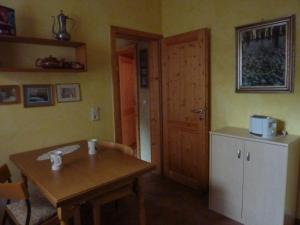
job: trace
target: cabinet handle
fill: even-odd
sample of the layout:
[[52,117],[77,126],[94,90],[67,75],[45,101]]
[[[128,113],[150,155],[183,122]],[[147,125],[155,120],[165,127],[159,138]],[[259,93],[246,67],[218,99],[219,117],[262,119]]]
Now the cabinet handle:
[[237,153],[238,160],[239,159],[241,158],[241,150],[238,150]]
[[250,152],[247,152],[246,158],[248,162],[249,160],[250,162]]

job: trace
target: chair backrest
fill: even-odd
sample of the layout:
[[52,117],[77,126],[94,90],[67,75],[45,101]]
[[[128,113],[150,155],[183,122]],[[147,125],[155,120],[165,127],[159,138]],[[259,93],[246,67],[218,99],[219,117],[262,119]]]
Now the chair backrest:
[[0,199],[13,200],[23,200],[28,199],[29,195],[27,191],[27,190],[26,186],[24,182],[16,183],[11,183],[11,174],[7,165],[5,164],[1,166],[0,167]]
[[0,183],[0,199],[11,200],[25,200],[29,199],[29,195],[25,184],[24,182],[20,182],[18,183]]
[[[31,212],[31,204],[29,198],[29,194],[27,189],[27,185],[23,182],[15,183],[11,183],[11,174],[7,165],[5,164],[1,166],[0,167],[0,200],[4,199],[6,200],[6,204],[10,204],[11,200],[22,201],[20,200],[25,200],[27,210],[27,214],[26,218],[25,225],[29,225],[30,224]],[[5,224],[5,220],[3,220],[3,224]]]
[[130,147],[122,144],[111,142],[105,141],[101,141],[99,144],[100,149],[102,147],[108,149],[113,149],[118,150],[124,153],[125,154],[132,156],[134,156],[134,150]]
[[0,183],[9,182],[11,181],[11,174],[7,165],[5,163],[4,165],[0,166]]

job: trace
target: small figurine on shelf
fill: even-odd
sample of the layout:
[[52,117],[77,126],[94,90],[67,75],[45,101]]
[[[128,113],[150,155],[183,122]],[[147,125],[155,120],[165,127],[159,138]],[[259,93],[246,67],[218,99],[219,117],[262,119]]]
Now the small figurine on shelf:
[[55,28],[56,24],[56,20],[55,16],[52,16],[53,18],[52,32],[54,36],[57,40],[69,41],[71,39],[71,35],[67,32],[67,20],[71,20],[73,23],[73,27],[75,23],[74,19],[71,18],[63,14],[63,10],[62,9],[60,13],[57,17],[58,30],[56,33]]
[[53,57],[50,55],[49,57],[43,58],[38,58],[35,63],[36,67],[39,67],[45,69],[55,69],[62,68],[63,66],[63,61],[61,60],[56,59],[58,58]]
[[36,59],[35,66],[40,68],[47,69],[69,69],[82,70],[84,69],[84,65],[78,62],[74,61],[67,61],[64,59],[58,59],[50,55],[49,57],[41,58]]

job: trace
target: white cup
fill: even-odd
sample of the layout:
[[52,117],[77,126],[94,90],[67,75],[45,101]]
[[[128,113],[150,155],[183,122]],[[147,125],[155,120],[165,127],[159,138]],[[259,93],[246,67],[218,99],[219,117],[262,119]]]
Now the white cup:
[[92,139],[88,141],[88,151],[89,155],[93,155],[96,154],[96,149],[97,139]]
[[60,170],[62,167],[62,155],[63,155],[61,151],[54,151],[50,153],[50,160],[52,165],[51,169],[55,171]]

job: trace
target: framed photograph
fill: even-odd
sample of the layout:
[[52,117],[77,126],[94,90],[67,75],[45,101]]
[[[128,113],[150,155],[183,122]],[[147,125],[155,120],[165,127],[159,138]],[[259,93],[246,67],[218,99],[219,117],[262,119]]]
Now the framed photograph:
[[16,85],[0,85],[0,105],[14,104],[18,104],[21,102],[20,99],[20,87]]
[[15,36],[16,34],[15,16],[15,12],[14,9],[13,9],[3,6],[0,5],[0,35],[11,35]]
[[236,92],[293,92],[294,64],[294,45],[295,23],[295,16],[291,16],[274,20],[237,27],[236,32]]
[[24,107],[34,107],[49,106],[53,106],[54,104],[53,88],[52,85],[25,85],[23,86],[24,98]]
[[81,101],[80,83],[74,83],[72,84],[57,84],[56,87],[57,96],[57,100],[59,103],[68,102],[74,102]]
[[139,51],[140,65],[140,84],[141,88],[148,88],[148,51],[147,49],[143,49]]

